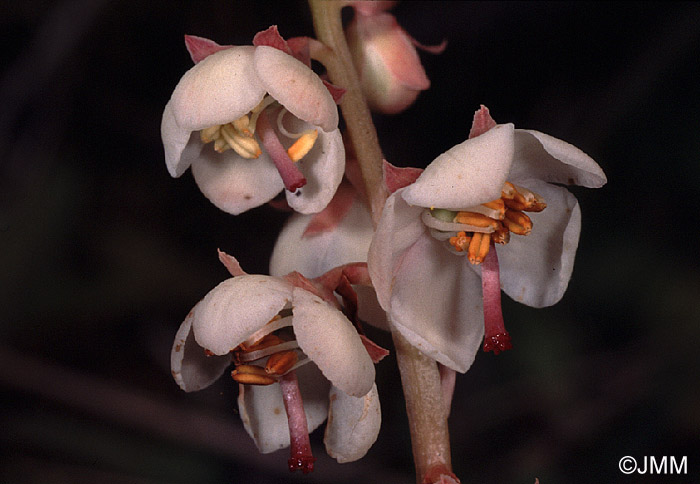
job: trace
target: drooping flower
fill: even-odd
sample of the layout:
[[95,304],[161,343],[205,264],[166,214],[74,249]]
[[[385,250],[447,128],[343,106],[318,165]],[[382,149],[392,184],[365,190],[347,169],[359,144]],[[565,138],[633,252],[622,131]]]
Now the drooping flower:
[[[368,251],[374,232],[374,228],[370,212],[363,198],[364,187],[359,167],[353,157],[349,155],[346,165],[346,177],[339,187],[333,199],[323,211],[313,215],[292,214],[285,224],[277,239],[270,260],[270,275],[280,276],[296,270],[310,277],[317,277],[336,267],[347,264],[361,262],[366,263]],[[356,285],[355,290],[359,300],[358,306],[360,319],[382,329],[387,329],[385,313],[378,304],[374,289],[368,285]]]
[[342,463],[361,458],[377,438],[381,418],[372,360],[352,323],[334,306],[338,303],[325,295],[333,291],[294,272],[285,278],[245,274],[233,257],[220,253],[220,257],[234,277],[224,281],[206,295],[190,312],[178,330],[171,354],[172,373],[177,383],[185,391],[197,391],[213,383],[233,363],[232,378],[240,384],[238,403],[243,425],[262,453],[272,452],[291,445],[290,470],[301,469],[305,474],[314,468],[308,434],[329,418],[324,439],[328,453]]
[[420,92],[429,88],[430,83],[416,50],[418,48],[437,54],[443,51],[446,46],[446,41],[437,46],[423,46],[410,36],[398,23],[393,15],[385,11],[393,6],[394,2],[370,2],[358,1],[349,3],[355,9],[356,15],[346,29],[346,34],[350,51],[360,79],[362,90],[372,110],[387,114],[399,113],[412,105]]
[[222,210],[236,215],[267,202],[284,189],[288,204],[301,213],[318,213],[328,204],[341,180],[344,169],[344,150],[338,126],[337,105],[323,82],[308,66],[293,57],[274,27],[256,36],[260,41],[254,46],[221,46],[209,40],[190,36],[185,38],[195,64],[180,80],[164,110],[161,129],[167,167],[172,177],[179,177],[191,166],[195,180],[206,197]]
[[[535,307],[551,306],[562,297],[571,276],[581,225],[579,205],[574,196],[564,188],[551,183],[600,187],[607,181],[603,171],[590,157],[572,145],[537,131],[514,129],[512,124],[496,125],[485,107],[476,113],[471,138],[437,157],[413,183],[394,192],[387,201],[369,253],[369,270],[380,304],[389,313],[391,322],[412,344],[439,362],[462,373],[469,368],[485,334],[484,349],[498,352],[510,348],[510,338],[504,328],[500,307],[500,288],[517,301]],[[499,244],[497,258],[494,243]]]

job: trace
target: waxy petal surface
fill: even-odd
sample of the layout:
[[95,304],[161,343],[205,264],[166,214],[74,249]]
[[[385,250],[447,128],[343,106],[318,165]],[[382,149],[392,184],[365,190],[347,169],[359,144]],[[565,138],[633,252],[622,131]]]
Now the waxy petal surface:
[[457,371],[466,372],[471,365],[483,339],[484,334],[483,311],[481,296],[481,279],[466,265],[470,265],[465,257],[456,257],[445,249],[442,244],[425,233],[405,254],[397,269],[391,299],[391,322],[412,345],[435,360]]
[[501,190],[510,170],[513,157],[513,143],[514,129],[512,124],[499,125],[479,136],[465,141],[437,157],[424,171],[415,182],[403,191],[403,197],[409,204],[425,207],[432,207],[456,210],[480,204],[500,197]]
[[[290,446],[289,426],[279,383],[267,386],[239,385],[238,405],[241,419],[247,432],[254,440],[261,453],[269,453]],[[296,369],[309,431],[310,433],[324,422],[328,414],[328,395],[330,384],[315,365],[308,364]]]
[[192,165],[192,172],[196,182],[205,197],[221,210],[236,215],[263,204],[275,197],[284,187],[283,183],[274,164],[264,151],[257,159],[244,159],[232,150],[217,154],[210,145],[203,148],[198,159]]
[[518,129],[515,132],[515,146],[514,161],[509,179],[514,182],[524,179],[539,179],[549,182],[582,186],[592,188],[598,188],[604,185],[607,179],[602,169],[595,161],[582,151],[571,144],[538,131]]
[[223,355],[228,353],[274,317],[292,299],[292,289],[289,284],[277,278],[259,275],[246,275],[225,280],[208,293],[194,310],[193,328],[196,340],[199,345],[217,355]]
[[576,198],[564,188],[548,184],[538,180],[522,181],[522,186],[542,195],[547,202],[547,207],[543,212],[529,214],[533,224],[532,232],[526,236],[512,236],[508,244],[496,247],[500,264],[501,284],[504,291],[514,300],[533,307],[543,307],[550,306],[558,302],[564,294],[571,276],[581,227],[581,212]]
[[266,46],[255,47],[254,59],[255,71],[266,91],[295,116],[328,132],[335,130],[338,124],[338,114],[337,107],[332,97],[320,79],[312,70],[296,59],[275,48]]
[[177,332],[171,352],[171,369],[173,377],[182,390],[188,392],[197,391],[207,387],[217,380],[231,364],[231,359],[228,355],[222,356],[207,356],[203,348],[196,343],[192,329],[192,322],[194,315],[194,308],[184,320]]
[[374,384],[369,392],[362,397],[354,397],[346,394],[335,387],[331,388],[329,414],[324,437],[324,441],[328,454],[340,463],[352,462],[363,457],[376,440],[380,429],[381,421],[381,409],[376,384]]
[[347,318],[339,311],[308,291],[294,287],[293,298],[293,328],[299,346],[321,370],[326,378],[347,394],[359,397],[365,395],[372,387],[375,374],[374,366],[356,330]]

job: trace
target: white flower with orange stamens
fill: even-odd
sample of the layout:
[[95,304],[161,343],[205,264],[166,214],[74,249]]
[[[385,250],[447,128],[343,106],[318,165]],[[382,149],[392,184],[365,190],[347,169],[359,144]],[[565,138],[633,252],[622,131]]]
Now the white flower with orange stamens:
[[[580,210],[576,198],[564,188],[551,183],[600,187],[607,181],[602,169],[587,155],[572,145],[537,131],[514,129],[513,124],[496,125],[483,106],[475,115],[471,138],[437,157],[413,183],[397,190],[388,198],[369,252],[368,267],[380,304],[389,314],[391,323],[416,347],[437,361],[462,373],[469,369],[483,338],[485,350],[501,351],[510,347],[509,337],[503,325],[500,303],[500,287],[516,301],[535,307],[551,306],[562,297],[571,275],[580,231]],[[500,244],[497,258],[494,243]]]
[[188,36],[185,41],[196,64],[180,80],[164,110],[161,131],[168,171],[174,177],[179,177],[191,166],[194,177],[204,196],[221,209],[234,215],[266,203],[284,189],[289,206],[302,213],[320,212],[330,201],[342,178],[344,167],[344,149],[338,126],[338,115],[336,103],[321,79],[305,64],[279,48],[287,46],[274,28],[274,33],[280,39],[267,45],[245,46],[221,46],[206,39]]
[[222,253],[220,257],[235,277],[224,281],[206,295],[191,311],[178,330],[171,354],[171,367],[176,382],[184,391],[196,391],[213,383],[233,363],[232,378],[240,384],[238,403],[243,425],[262,453],[268,453],[291,445],[290,470],[301,469],[305,474],[314,468],[308,434],[329,418],[324,439],[328,453],[342,463],[360,459],[377,438],[381,419],[373,362],[355,327],[310,281],[294,272],[286,278],[245,274],[233,258]]

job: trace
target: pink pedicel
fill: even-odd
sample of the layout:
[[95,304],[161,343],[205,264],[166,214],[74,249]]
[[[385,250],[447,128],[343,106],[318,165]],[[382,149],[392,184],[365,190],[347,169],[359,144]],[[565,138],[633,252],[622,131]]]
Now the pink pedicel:
[[481,265],[482,273],[482,286],[485,329],[484,343],[483,348],[485,352],[493,351],[496,355],[506,350],[512,349],[510,336],[504,327],[504,323],[501,306],[501,293],[498,258],[494,244],[492,243],[489,251]]
[[309,438],[307,421],[295,371],[291,371],[281,377],[279,381],[282,392],[285,409],[288,417],[288,421],[290,437],[290,457],[288,461],[289,470],[292,472],[300,468],[305,475],[313,471],[315,459],[312,454]]

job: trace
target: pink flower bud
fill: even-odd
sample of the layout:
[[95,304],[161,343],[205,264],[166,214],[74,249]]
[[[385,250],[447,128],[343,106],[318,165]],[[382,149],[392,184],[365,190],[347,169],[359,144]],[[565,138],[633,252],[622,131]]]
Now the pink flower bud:
[[394,16],[388,13],[380,12],[370,15],[364,15],[358,10],[355,17],[346,30],[347,39],[354,63],[359,75],[363,92],[372,110],[387,114],[402,112],[414,102],[420,91],[427,89],[430,84],[416,51],[417,42],[409,36],[405,30],[399,26]]

